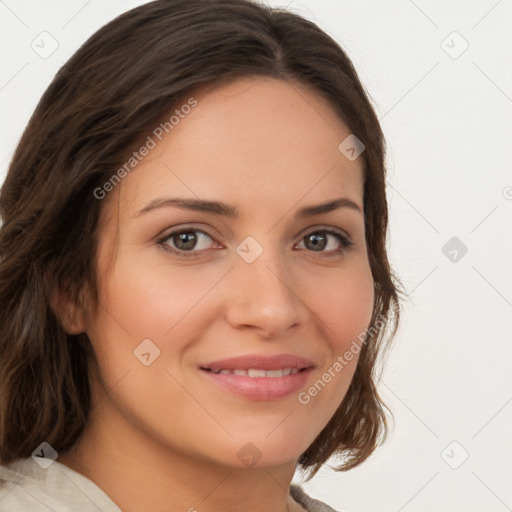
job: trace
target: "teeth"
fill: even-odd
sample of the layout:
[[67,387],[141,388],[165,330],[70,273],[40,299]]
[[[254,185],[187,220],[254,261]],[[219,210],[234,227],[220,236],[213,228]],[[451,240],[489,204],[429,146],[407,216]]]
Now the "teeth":
[[266,377],[266,371],[264,370],[252,369],[247,370],[248,377]]
[[237,369],[231,370],[227,369],[215,370],[210,370],[217,374],[232,374],[253,377],[280,377],[297,374],[300,371],[299,368],[292,368],[288,367],[282,369],[274,370],[270,370],[266,371],[261,369],[253,369],[243,370]]
[[265,372],[267,377],[282,377],[284,374],[284,370],[282,369],[278,370],[273,370]]

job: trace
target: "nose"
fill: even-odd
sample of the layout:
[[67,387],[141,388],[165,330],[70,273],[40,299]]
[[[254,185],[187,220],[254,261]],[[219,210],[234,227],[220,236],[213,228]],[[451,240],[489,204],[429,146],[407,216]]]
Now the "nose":
[[231,326],[238,329],[242,328],[251,329],[266,339],[283,337],[290,331],[304,326],[309,314],[308,309],[302,298],[298,289],[298,283],[294,281],[280,255],[273,251],[265,250],[253,263],[248,263],[237,256],[235,267],[231,273],[231,280],[227,300],[227,320]]

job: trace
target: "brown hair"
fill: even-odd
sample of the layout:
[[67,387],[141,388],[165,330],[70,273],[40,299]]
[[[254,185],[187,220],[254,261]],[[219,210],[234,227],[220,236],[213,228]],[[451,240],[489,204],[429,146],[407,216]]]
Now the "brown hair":
[[377,364],[398,329],[400,284],[392,272],[385,252],[388,214],[385,190],[384,139],[376,114],[349,58],[333,39],[311,22],[291,12],[243,0],[162,0],[148,3],[123,14],[96,32],[61,68],[42,97],[18,145],[0,194],[0,303],[0,461],[4,464],[29,455],[44,440],[58,451],[70,448],[84,429],[92,402],[87,364],[97,364],[87,334],[67,335],[52,308],[49,300],[60,289],[78,303],[85,284],[97,299],[95,267],[97,222],[102,204],[92,192],[105,183],[139,141],[171,108],[195,89],[246,76],[265,76],[307,85],[326,98],[350,130],[364,143],[364,207],[367,250],[376,293],[371,321],[348,392],[331,420],[299,460],[300,468],[312,476],[332,454],[343,455],[346,460],[337,470],[349,470],[364,461],[386,437],[388,429],[383,403],[376,390]]

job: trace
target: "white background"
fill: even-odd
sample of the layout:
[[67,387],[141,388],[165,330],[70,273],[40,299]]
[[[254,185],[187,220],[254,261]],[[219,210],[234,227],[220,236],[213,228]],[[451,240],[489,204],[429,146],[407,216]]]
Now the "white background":
[[[325,467],[304,489],[313,496],[348,512],[512,511],[512,377],[510,372],[512,349],[512,4],[511,0],[451,1],[400,0],[380,1],[295,0],[268,4],[285,6],[317,23],[340,43],[352,59],[373,101],[388,142],[388,193],[391,217],[389,244],[390,259],[410,294],[402,324],[379,388],[394,412],[395,422],[390,440],[365,463],[348,473],[337,473]],[[1,109],[0,168],[2,181],[18,140],[38,100],[62,63],[98,28],[143,1],[52,1],[4,0],[0,2],[0,105]],[[59,44],[55,52],[44,60],[30,46],[46,30]],[[453,262],[441,250],[454,236],[469,249],[464,256],[459,249]]]

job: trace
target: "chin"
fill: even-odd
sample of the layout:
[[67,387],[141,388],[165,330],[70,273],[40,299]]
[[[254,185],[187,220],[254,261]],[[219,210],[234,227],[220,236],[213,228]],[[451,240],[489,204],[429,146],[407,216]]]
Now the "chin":
[[241,435],[229,440],[226,444],[222,443],[216,444],[219,450],[217,454],[221,451],[228,456],[222,458],[222,464],[240,469],[241,468],[268,468],[288,465],[295,466],[299,457],[308,447],[312,441],[297,437],[286,430],[280,435],[266,431],[258,433],[260,435]]

